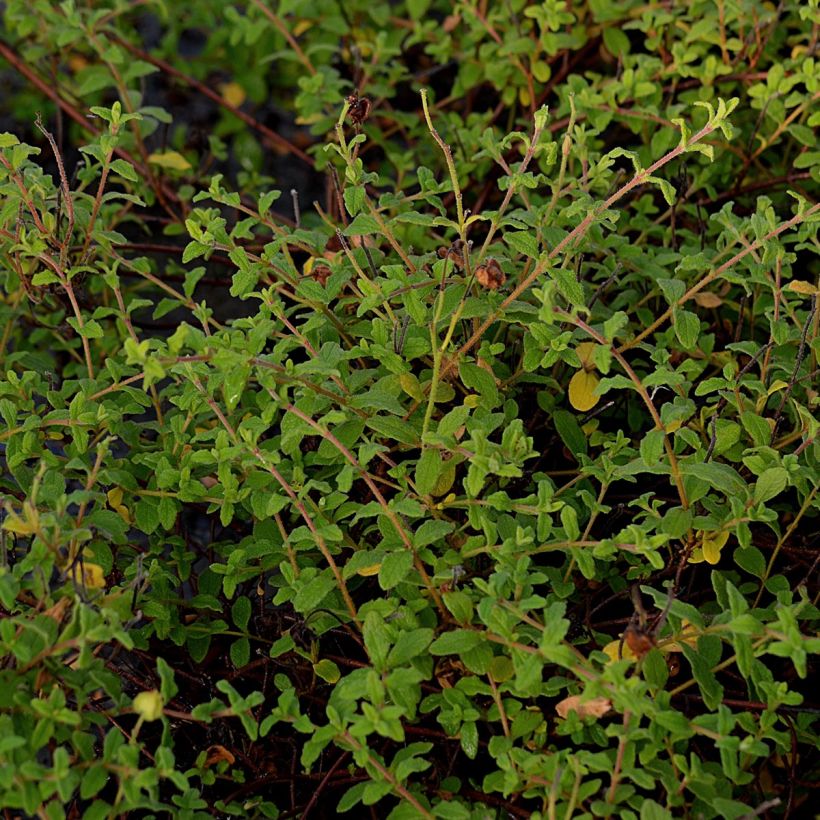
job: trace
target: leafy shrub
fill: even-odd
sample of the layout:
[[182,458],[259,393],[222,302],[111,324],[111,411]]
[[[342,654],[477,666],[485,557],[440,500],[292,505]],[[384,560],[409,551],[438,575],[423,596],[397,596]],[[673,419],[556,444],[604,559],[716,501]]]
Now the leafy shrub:
[[303,816],[373,807],[377,817],[732,817],[797,813],[809,797],[817,706],[810,686],[818,551],[818,326],[817,4],[431,2],[234,4],[8,2],[2,44],[5,128],[0,140],[2,561],[0,569],[0,805],[29,816]]

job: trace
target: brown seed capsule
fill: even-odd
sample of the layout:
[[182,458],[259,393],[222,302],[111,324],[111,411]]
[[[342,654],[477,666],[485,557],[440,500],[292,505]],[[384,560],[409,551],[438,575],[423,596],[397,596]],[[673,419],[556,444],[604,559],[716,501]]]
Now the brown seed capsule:
[[313,279],[323,286],[326,284],[331,274],[331,270],[327,265],[319,264],[314,267],[310,274]]
[[488,259],[486,263],[478,266],[475,271],[475,276],[480,285],[490,290],[495,290],[504,285],[506,277],[498,262],[493,259]]
[[655,646],[655,640],[651,633],[639,625],[629,625],[624,633],[624,641],[632,652],[634,656],[640,660]]
[[349,118],[356,126],[361,125],[369,116],[371,109],[371,101],[366,97],[358,97],[355,93],[345,98],[349,106],[348,113]]
[[462,240],[456,239],[451,245],[449,249],[443,247],[438,249],[437,253],[440,258],[449,258],[452,262],[455,268],[460,269],[464,268],[463,248],[464,244]]

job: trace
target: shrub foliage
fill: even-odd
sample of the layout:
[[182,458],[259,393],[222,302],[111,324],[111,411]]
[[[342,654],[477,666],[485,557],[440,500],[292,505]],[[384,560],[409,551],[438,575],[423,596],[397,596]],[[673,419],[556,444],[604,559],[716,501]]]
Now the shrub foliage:
[[29,817],[307,817],[347,811],[391,818],[785,816],[808,808],[818,705],[811,686],[820,523],[818,418],[818,95],[818,3],[484,1],[480,0],[164,2],[7,0],[0,49],[3,127],[0,136],[0,506],[0,806]]

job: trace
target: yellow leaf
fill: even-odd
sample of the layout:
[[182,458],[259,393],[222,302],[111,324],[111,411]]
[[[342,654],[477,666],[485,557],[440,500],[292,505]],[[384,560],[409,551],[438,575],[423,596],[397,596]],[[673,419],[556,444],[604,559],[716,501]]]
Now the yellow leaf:
[[699,531],[698,535],[701,540],[700,546],[694,549],[692,555],[689,560],[690,563],[700,563],[704,561],[712,565],[718,564],[720,558],[720,554],[723,547],[728,540],[730,533],[726,531],[711,533]]
[[681,624],[681,630],[679,634],[675,639],[662,642],[658,647],[662,652],[669,653],[682,652],[681,644],[684,643],[694,648],[697,648],[698,632],[697,628],[687,620],[684,619]]
[[568,391],[570,404],[577,410],[583,412],[590,410],[601,400],[594,392],[599,382],[598,377],[593,373],[581,370],[575,373],[570,381]]
[[556,704],[556,714],[565,719],[570,711],[574,711],[582,718],[591,716],[597,718],[601,717],[607,713],[611,708],[611,701],[603,697],[597,697],[582,701],[582,696],[575,695],[568,697]]
[[156,152],[149,155],[148,159],[149,163],[156,165],[169,170],[184,171],[190,169],[191,165],[183,155],[175,151],[167,151],[163,152]]
[[776,379],[778,380],[773,381],[769,388],[767,392],[767,396],[770,396],[774,393],[784,389],[788,387],[788,383],[781,379]]
[[36,531],[36,526],[31,522],[25,521],[15,514],[10,514],[3,523],[3,529],[16,534],[23,535],[30,535]]
[[246,98],[246,94],[242,86],[235,82],[227,82],[219,85],[219,90],[224,101],[230,105],[236,108],[242,105]]
[[601,649],[611,659],[607,662],[614,662],[618,660],[625,659],[634,661],[636,657],[626,642],[616,638]]
[[130,524],[131,522],[130,514],[128,508],[122,504],[123,495],[123,491],[121,487],[115,487],[107,492],[107,497],[108,503],[112,510],[118,513],[125,523]]
[[381,568],[381,562],[363,567],[357,570],[357,574],[361,576],[366,577],[374,576],[378,574]]
[[164,701],[161,694],[157,689],[140,692],[133,698],[133,709],[144,721],[149,722],[157,720],[162,716],[164,705]]
[[594,351],[597,345],[593,342],[581,342],[576,349],[576,353],[581,361],[583,367],[589,368],[594,366]]
[[102,567],[98,564],[84,561],[80,564],[79,562],[74,565],[72,573],[73,580],[87,589],[98,589],[105,588],[106,584],[105,575]]
[[809,282],[800,280],[793,280],[786,285],[785,290],[803,295],[810,296],[814,295],[818,293],[818,288]]
[[470,408],[474,408],[479,404],[480,396],[476,394],[470,394],[465,397],[463,401],[463,405]]

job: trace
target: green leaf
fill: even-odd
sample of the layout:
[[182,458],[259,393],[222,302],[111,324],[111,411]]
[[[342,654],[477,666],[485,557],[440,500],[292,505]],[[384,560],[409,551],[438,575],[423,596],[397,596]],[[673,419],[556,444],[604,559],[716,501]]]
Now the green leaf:
[[630,53],[630,41],[626,34],[618,27],[608,26],[603,29],[602,34],[604,43],[608,51],[615,57],[621,57]]
[[478,392],[491,408],[498,405],[498,392],[493,375],[484,368],[472,363],[466,362],[462,362],[459,366],[459,373],[462,383],[467,387]]
[[739,548],[735,550],[733,558],[734,562],[741,568],[753,575],[761,579],[765,577],[766,561],[762,552],[756,546],[751,546],[744,548]]
[[383,619],[379,613],[372,610],[367,615],[364,623],[363,636],[367,652],[372,664],[376,670],[383,670],[386,664],[386,660],[390,650],[392,642]]
[[78,321],[75,317],[67,317],[68,324],[81,336],[88,339],[94,339],[103,338],[104,334],[102,327],[95,319],[86,319],[81,327]]
[[659,463],[664,452],[664,444],[665,434],[662,429],[654,429],[645,434],[641,440],[640,445],[640,454],[643,461],[646,466],[653,467]]
[[343,194],[346,208],[351,216],[355,216],[361,212],[365,199],[365,193],[364,186],[358,185],[348,185],[345,189]]
[[680,473],[685,476],[692,476],[705,482],[712,487],[728,495],[735,495],[741,498],[746,496],[746,483],[733,468],[725,464],[710,462],[706,463],[694,461],[679,462]]
[[113,160],[111,164],[111,170],[118,174],[120,176],[130,181],[137,182],[139,178],[131,163],[119,158]]
[[669,669],[663,654],[656,648],[652,648],[643,660],[642,667],[644,678],[649,685],[655,689],[659,690],[664,688],[669,676]]
[[239,630],[246,631],[251,615],[251,601],[245,596],[240,596],[234,602],[231,608],[231,612],[232,620]]
[[504,234],[503,239],[514,251],[523,255],[534,259],[538,258],[540,252],[536,238],[534,233],[530,231],[509,231]]
[[436,448],[428,447],[422,453],[416,466],[414,482],[419,493],[423,495],[429,495],[433,490],[437,483],[443,467],[443,463],[439,452]]
[[467,652],[476,647],[484,641],[483,633],[476,631],[464,629],[457,629],[446,632],[437,638],[431,645],[429,649],[430,653],[434,655],[441,655],[460,654],[463,652]]
[[564,410],[559,409],[553,412],[553,423],[559,436],[567,448],[577,460],[579,455],[587,455],[587,441],[586,437],[577,421],[576,415]]
[[174,698],[178,692],[178,688],[175,682],[173,668],[162,658],[158,656],[156,664],[161,683],[160,686],[160,693],[164,701],[168,702]]
[[699,687],[707,709],[714,710],[721,704],[723,697],[723,688],[717,680],[712,670],[710,662],[699,652],[690,647],[683,641],[681,647],[683,653],[689,662],[692,669],[693,676]]
[[335,586],[335,579],[329,574],[321,574],[310,581],[303,587],[299,591],[293,600],[293,605],[296,610],[301,613],[308,613],[315,609],[319,605]]
[[577,540],[580,536],[580,528],[578,522],[578,517],[574,508],[568,505],[561,508],[560,514],[561,524],[565,531],[567,539],[571,541]]
[[431,544],[441,541],[445,536],[452,532],[455,526],[452,522],[434,519],[423,522],[414,535],[413,542],[415,548],[420,549]]
[[687,350],[692,350],[696,348],[700,332],[700,319],[695,313],[677,308],[673,312],[673,321],[676,335],[683,348]]
[[444,593],[442,597],[447,608],[458,623],[467,624],[472,621],[474,608],[472,600],[468,594],[460,590],[452,590]]
[[584,290],[582,285],[577,279],[575,271],[563,268],[550,268],[550,274],[555,281],[559,291],[564,298],[574,307],[580,309],[585,308]]
[[424,652],[433,639],[434,633],[432,629],[426,628],[419,628],[400,633],[387,658],[388,665],[392,668],[404,665]]
[[235,668],[240,669],[246,666],[250,660],[250,643],[247,637],[243,637],[236,640],[231,644],[230,651],[230,655],[231,661]]
[[110,777],[108,769],[101,761],[89,767],[83,776],[80,786],[80,796],[85,800],[98,794],[102,789]]
[[359,213],[343,233],[347,236],[371,235],[380,233],[381,229],[378,223],[373,217],[368,214],[363,213]]
[[668,810],[652,799],[645,799],[641,802],[640,815],[640,820],[672,820],[673,815]]
[[407,0],[407,9],[409,14],[412,19],[417,21],[422,19],[425,15],[430,5],[431,0]]
[[772,499],[781,494],[788,485],[789,481],[789,475],[786,469],[782,467],[772,467],[763,471],[758,478],[754,490],[753,499],[755,504],[763,503]]
[[382,589],[388,590],[393,588],[403,581],[410,571],[413,565],[413,554],[408,550],[402,550],[404,551],[392,552],[385,556],[378,574],[379,584]]

